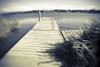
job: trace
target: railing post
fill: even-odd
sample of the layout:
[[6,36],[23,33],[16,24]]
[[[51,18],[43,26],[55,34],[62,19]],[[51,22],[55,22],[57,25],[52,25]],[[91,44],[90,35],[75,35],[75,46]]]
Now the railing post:
[[38,11],[39,22],[40,20],[41,22],[41,11]]

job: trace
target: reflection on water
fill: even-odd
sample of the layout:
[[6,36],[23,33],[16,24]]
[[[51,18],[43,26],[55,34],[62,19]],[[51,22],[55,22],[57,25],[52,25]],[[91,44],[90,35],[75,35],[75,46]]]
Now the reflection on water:
[[[20,23],[20,27],[19,30],[12,32],[10,32],[9,36],[6,38],[0,39],[0,48],[1,46],[0,51],[0,57],[8,51],[16,42],[20,40],[20,38],[21,38],[35,25],[38,19],[37,20],[38,14],[36,13],[30,13],[26,14],[19,14],[13,15],[15,14],[11,15],[9,15],[3,16],[9,20],[19,19]],[[42,13],[42,17],[49,17],[54,18],[57,22],[61,30],[65,30],[72,29],[70,30],[75,29],[80,29],[81,28],[83,24],[90,22],[91,18],[92,19],[100,18],[100,14],[95,14],[81,13]]]

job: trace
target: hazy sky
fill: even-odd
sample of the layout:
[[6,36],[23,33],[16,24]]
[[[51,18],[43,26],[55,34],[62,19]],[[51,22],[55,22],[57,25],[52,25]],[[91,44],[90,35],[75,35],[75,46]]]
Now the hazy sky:
[[0,0],[0,12],[12,12],[21,11],[25,11],[37,9],[88,9],[86,10],[91,9],[100,9],[99,5],[100,7],[99,3],[100,5],[100,0]]

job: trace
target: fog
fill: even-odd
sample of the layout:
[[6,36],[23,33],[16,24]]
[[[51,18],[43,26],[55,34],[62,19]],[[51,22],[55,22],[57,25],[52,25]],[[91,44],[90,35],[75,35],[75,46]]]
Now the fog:
[[17,20],[10,21],[6,19],[1,16],[0,17],[0,38],[3,38],[8,37],[10,32],[13,31],[18,30],[19,26],[19,21]]

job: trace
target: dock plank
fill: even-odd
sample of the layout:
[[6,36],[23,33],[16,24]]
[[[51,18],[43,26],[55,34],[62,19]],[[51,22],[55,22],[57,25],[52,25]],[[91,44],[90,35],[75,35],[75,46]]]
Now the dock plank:
[[83,31],[81,30],[64,30],[62,31],[61,31],[66,41],[69,41],[70,39],[77,38],[81,39],[80,36],[81,35]]

